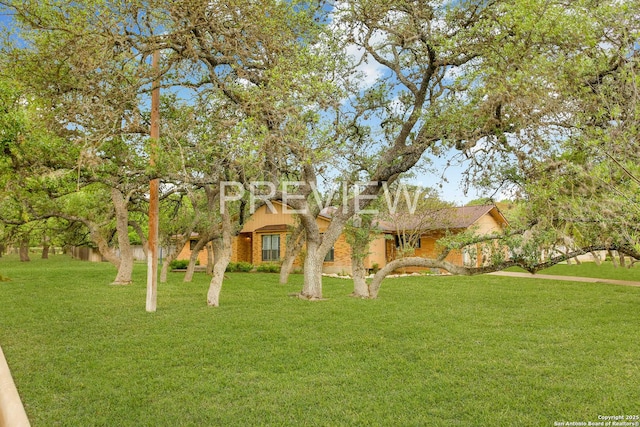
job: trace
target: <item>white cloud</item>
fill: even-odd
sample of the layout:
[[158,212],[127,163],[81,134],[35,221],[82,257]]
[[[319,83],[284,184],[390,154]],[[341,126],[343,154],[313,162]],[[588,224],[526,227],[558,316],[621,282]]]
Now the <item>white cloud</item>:
[[[345,49],[345,56],[357,66],[356,70],[361,76],[361,83],[363,90],[376,83],[382,76],[385,68],[375,60],[371,55],[367,54],[364,48],[355,43],[348,43]],[[345,39],[360,40],[364,39],[365,29],[363,26],[352,26],[343,21],[341,15],[350,7],[348,2],[342,2],[338,1],[335,5],[334,10],[331,17],[334,34],[341,34]],[[369,40],[371,44],[375,45],[384,41],[384,35],[380,32],[374,34]]]

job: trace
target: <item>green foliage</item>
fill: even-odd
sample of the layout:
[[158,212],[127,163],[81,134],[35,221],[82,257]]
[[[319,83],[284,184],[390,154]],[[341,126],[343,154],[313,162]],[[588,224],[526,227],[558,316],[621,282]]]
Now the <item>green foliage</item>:
[[185,425],[411,425],[546,426],[560,420],[598,421],[597,414],[626,414],[639,400],[640,372],[636,367],[640,344],[634,337],[640,320],[640,288],[620,286],[484,276],[472,277],[410,277],[388,281],[378,301],[357,300],[347,296],[352,290],[348,281],[336,279],[325,280],[326,302],[311,304],[286,296],[299,290],[302,277],[292,275],[290,285],[277,285],[277,277],[269,274],[227,274],[222,294],[224,307],[214,310],[203,305],[201,295],[211,279],[204,275],[195,276],[193,283],[183,283],[180,275],[170,275],[168,283],[159,288],[158,311],[152,314],[144,312],[146,268],[137,265],[133,286],[109,287],[114,270],[109,264],[74,261],[62,256],[25,265],[10,257],[0,258],[0,269],[14,280],[0,284],[0,341],[32,425],[109,425],[130,426],[144,424],[162,426]]
[[252,263],[246,262],[230,262],[227,267],[226,270],[228,272],[248,272],[252,271],[254,267]]
[[257,272],[268,273],[279,273],[281,268],[280,264],[276,263],[262,263],[257,266],[256,269]]
[[173,270],[180,270],[185,269],[187,268],[189,264],[189,260],[174,260],[170,262],[170,269]]

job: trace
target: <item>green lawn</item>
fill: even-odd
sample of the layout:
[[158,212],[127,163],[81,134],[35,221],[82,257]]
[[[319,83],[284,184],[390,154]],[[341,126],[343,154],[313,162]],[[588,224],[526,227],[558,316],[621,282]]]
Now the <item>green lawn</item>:
[[205,307],[208,276],[197,273],[192,284],[181,283],[182,274],[171,274],[169,284],[160,284],[157,313],[145,313],[145,266],[139,264],[134,285],[125,287],[108,286],[116,273],[110,265],[79,262],[60,256],[21,264],[11,257],[0,258],[0,274],[11,277],[11,282],[0,282],[0,340],[33,426],[217,426],[246,425],[513,426],[551,426],[557,421],[598,421],[598,415],[640,414],[640,339],[640,288],[609,285],[486,276],[466,278],[433,276],[389,279],[384,283],[378,300],[367,301],[348,298],[352,283],[341,279],[325,280],[325,301],[311,303],[286,296],[301,289],[302,276],[294,275],[290,286],[277,285],[277,275],[253,273],[227,274],[219,309]]
[[571,264],[573,265],[559,264],[539,272],[542,274],[569,275],[584,277],[590,277],[610,279],[636,281],[640,281],[640,263],[636,263],[632,268],[620,267],[615,268],[611,262],[604,262],[599,266],[592,262],[584,262],[579,265]]

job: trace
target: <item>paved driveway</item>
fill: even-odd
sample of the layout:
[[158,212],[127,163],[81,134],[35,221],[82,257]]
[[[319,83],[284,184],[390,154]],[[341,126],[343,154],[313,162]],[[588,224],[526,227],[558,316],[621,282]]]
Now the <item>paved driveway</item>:
[[640,281],[632,281],[596,278],[572,276],[551,275],[543,274],[533,274],[521,272],[515,272],[497,271],[499,272],[487,273],[491,275],[511,277],[545,279],[554,280],[558,280],[593,283],[603,283],[619,285],[640,287]]

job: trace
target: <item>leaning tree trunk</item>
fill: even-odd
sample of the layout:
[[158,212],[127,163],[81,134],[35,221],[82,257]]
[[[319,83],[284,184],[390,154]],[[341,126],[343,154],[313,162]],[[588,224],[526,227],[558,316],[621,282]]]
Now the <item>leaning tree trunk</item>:
[[414,266],[417,267],[440,268],[448,271],[454,274],[465,275],[496,271],[500,268],[494,269],[490,266],[474,268],[468,268],[463,266],[459,266],[443,260],[418,257],[407,257],[394,260],[390,262],[375,274],[369,289],[370,293],[370,298],[374,299],[377,298],[379,290],[383,280],[390,274],[397,269]]
[[231,259],[231,246],[230,242],[225,242],[226,239],[217,238],[212,241],[214,254],[213,273],[207,295],[207,303],[209,306],[218,307],[220,294],[226,269]]
[[191,227],[188,230],[175,240],[174,245],[167,245],[171,248],[166,254],[163,260],[160,278],[160,283],[166,283],[169,269],[171,262],[176,259],[179,254],[181,250],[189,240],[189,236],[191,235]]
[[301,252],[304,245],[303,229],[299,227],[294,230],[291,236],[291,241],[288,246],[287,244],[286,253],[281,266],[279,281],[280,284],[287,284],[289,276],[293,268],[294,262]]
[[191,253],[188,266],[183,281],[186,282],[191,282],[193,278],[193,275],[195,271],[195,268],[199,253],[204,247],[210,238],[202,236],[196,243]]
[[223,282],[226,269],[230,261],[232,252],[232,241],[231,222],[228,212],[222,212],[221,231],[221,235],[212,240],[213,258],[213,273],[209,288],[207,295],[207,304],[210,306],[219,307],[219,298]]
[[616,256],[612,250],[608,250],[608,253],[611,259],[613,267],[616,268],[618,267],[618,264]]

